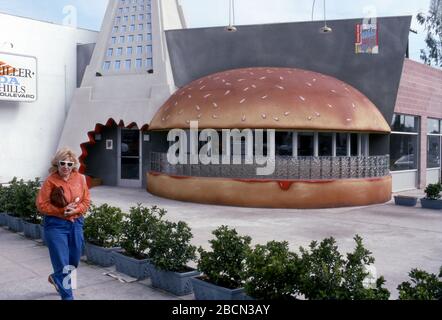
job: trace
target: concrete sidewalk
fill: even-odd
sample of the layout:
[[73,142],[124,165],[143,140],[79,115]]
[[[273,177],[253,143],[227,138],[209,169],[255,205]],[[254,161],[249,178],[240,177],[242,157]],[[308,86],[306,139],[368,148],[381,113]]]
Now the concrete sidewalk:
[[[59,296],[54,289],[47,281],[48,274],[52,273],[52,269],[47,248],[41,244],[41,241],[34,241],[26,239],[20,234],[13,233],[4,228],[0,227],[0,300],[60,300]],[[88,264],[82,261],[78,270],[78,289],[74,291],[75,299],[80,300],[175,300],[177,297],[150,287],[150,280],[128,283],[124,283],[103,273],[114,272],[114,268],[103,268]],[[191,299],[193,295],[182,298]]]
[[[242,234],[250,235],[253,239],[253,243],[264,243],[271,240],[288,241],[293,250],[298,251],[299,246],[307,247],[311,240],[320,240],[331,236],[335,237],[342,252],[351,251],[354,246],[353,238],[356,233],[363,237],[365,246],[373,253],[378,276],[383,275],[387,281],[386,285],[392,294],[392,299],[397,297],[396,285],[408,279],[408,271],[417,267],[437,274],[442,263],[442,212],[420,208],[420,204],[414,208],[395,206],[392,201],[386,204],[363,207],[310,210],[262,209],[214,206],[179,202],[156,197],[140,189],[133,189],[106,187],[99,187],[91,190],[92,201],[98,205],[105,203],[121,207],[125,211],[139,202],[147,206],[157,205],[168,210],[166,218],[173,221],[182,220],[188,222],[194,235],[193,243],[208,248],[208,240],[212,238],[211,232],[219,226],[225,224],[236,228]],[[0,299],[58,299],[57,295],[47,281],[47,277],[51,270],[47,249],[38,242],[27,240],[22,236],[0,228]],[[124,283],[103,274],[112,270],[89,265],[83,262],[79,269],[78,282],[79,288],[75,293],[76,299],[176,299],[178,297],[150,288],[150,280],[131,283]],[[194,295],[190,295],[179,299],[192,299]]]

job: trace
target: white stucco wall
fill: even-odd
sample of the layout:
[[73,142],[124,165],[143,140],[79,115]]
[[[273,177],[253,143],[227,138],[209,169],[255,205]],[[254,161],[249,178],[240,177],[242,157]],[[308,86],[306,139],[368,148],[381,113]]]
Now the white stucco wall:
[[[37,57],[38,79],[38,98],[36,102],[30,103],[23,103],[0,101],[0,182],[6,182],[15,176],[26,179],[46,176],[50,160],[58,145],[70,103],[76,87],[76,44],[95,43],[97,36],[97,32],[53,24],[4,14],[0,14],[0,30],[9,30],[0,34],[0,51]],[[9,42],[15,44],[13,49],[4,42]]]

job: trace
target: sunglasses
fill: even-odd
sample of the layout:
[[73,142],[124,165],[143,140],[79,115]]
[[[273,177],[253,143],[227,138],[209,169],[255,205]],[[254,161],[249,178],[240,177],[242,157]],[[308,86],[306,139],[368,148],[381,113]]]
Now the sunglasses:
[[59,166],[63,167],[68,166],[66,167],[72,168],[74,166],[74,162],[64,161],[59,161]]

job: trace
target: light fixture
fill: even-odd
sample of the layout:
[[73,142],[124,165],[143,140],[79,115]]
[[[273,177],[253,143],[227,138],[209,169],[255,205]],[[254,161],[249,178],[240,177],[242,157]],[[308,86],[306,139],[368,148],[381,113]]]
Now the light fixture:
[[229,25],[224,28],[226,32],[236,32],[237,30],[238,29],[234,26],[235,20],[235,9],[234,0],[229,0]]
[[326,15],[326,0],[323,1],[324,5],[324,26],[320,28],[319,32],[322,33],[330,33],[334,30],[331,27],[327,26]]

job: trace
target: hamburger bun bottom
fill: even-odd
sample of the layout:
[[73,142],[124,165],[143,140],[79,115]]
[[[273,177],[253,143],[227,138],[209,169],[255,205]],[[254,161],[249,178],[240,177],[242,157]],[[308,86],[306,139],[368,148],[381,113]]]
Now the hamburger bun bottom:
[[154,172],[147,172],[147,191],[154,195],[174,200],[207,204],[247,207],[272,208],[286,208],[309,209],[346,207],[351,206],[361,206],[384,203],[390,201],[392,192],[392,180],[391,176],[375,178],[328,180],[254,180],[223,178],[171,176]]

